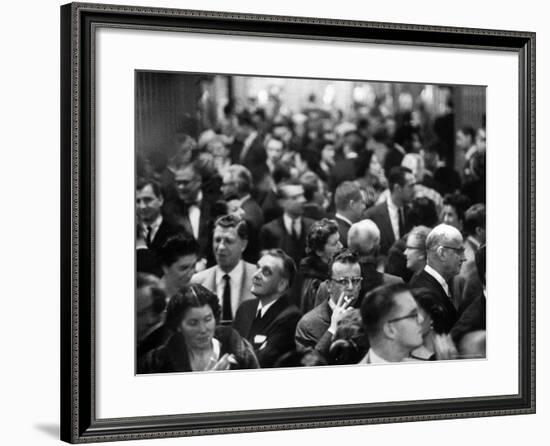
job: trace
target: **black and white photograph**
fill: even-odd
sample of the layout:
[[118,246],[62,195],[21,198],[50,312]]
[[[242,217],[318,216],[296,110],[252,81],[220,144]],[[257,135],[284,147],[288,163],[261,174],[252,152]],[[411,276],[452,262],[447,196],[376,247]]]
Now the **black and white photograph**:
[[361,367],[390,363],[486,359],[486,154],[490,139],[486,131],[486,85],[430,84],[361,80],[278,77],[208,73],[135,70],[135,371],[137,375],[248,369],[355,365]]

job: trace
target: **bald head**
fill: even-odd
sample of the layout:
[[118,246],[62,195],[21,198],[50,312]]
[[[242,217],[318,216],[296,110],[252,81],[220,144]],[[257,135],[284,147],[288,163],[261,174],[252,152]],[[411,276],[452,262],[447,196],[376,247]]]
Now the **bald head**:
[[426,245],[427,251],[437,247],[439,245],[445,245],[449,243],[457,243],[462,244],[463,240],[462,236],[459,230],[452,226],[445,224],[440,224],[431,230],[427,237],[426,241]]
[[350,250],[356,253],[360,256],[368,256],[376,254],[380,243],[380,231],[377,225],[371,220],[365,219],[351,225],[348,234],[348,246]]
[[463,240],[462,236],[459,230],[452,226],[445,224],[440,224],[433,229],[428,235],[426,239],[427,259],[427,264],[436,270],[447,280],[449,280],[460,272],[461,266],[465,259],[464,255]]

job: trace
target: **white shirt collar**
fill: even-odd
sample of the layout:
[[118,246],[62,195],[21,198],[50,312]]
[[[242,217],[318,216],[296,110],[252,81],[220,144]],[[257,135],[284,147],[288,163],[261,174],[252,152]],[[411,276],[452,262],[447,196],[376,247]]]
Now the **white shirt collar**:
[[430,266],[426,265],[424,269],[427,273],[437,280],[437,282],[441,285],[448,297],[450,297],[450,292],[448,284],[444,278],[442,277],[440,273]]
[[261,313],[261,317],[264,317],[266,313],[273,304],[279,300],[279,298],[277,298],[277,299],[264,306],[263,306],[261,301],[259,302],[258,307]]
[[235,281],[241,277],[244,270],[243,260],[241,259],[233,269],[228,273],[224,272],[217,264],[216,267],[216,279],[217,285],[223,282],[223,275],[228,274],[232,282]]
[[387,203],[389,210],[392,210],[396,211],[400,208],[392,201],[391,194],[388,194],[387,201]]
[[467,239],[473,246],[476,250],[480,248],[481,244],[479,241],[472,236],[468,236]]
[[348,219],[348,218],[337,212],[334,216],[350,224],[350,226],[354,224]]
[[251,132],[249,135],[245,140],[243,144],[243,146],[248,147],[254,140],[258,134],[258,132],[256,131]]
[[286,212],[283,215],[284,224],[288,234],[292,234],[292,226],[294,222],[297,222],[298,231],[301,235],[301,222],[300,218],[292,219],[294,218],[290,217]]
[[359,363],[362,364],[372,364],[389,363],[389,361],[387,361],[375,353],[373,349],[371,348]]

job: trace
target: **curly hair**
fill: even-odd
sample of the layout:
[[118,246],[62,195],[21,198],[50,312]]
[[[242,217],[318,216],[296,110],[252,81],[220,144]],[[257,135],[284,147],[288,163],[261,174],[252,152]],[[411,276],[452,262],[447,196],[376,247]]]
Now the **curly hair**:
[[308,232],[306,240],[306,254],[310,255],[323,250],[330,236],[338,232],[338,224],[333,220],[326,218],[320,220],[313,223]]
[[166,326],[174,330],[180,325],[187,312],[190,308],[197,308],[209,305],[217,323],[219,321],[221,310],[217,295],[200,284],[188,284],[181,287],[176,294],[171,297],[168,303],[166,314]]

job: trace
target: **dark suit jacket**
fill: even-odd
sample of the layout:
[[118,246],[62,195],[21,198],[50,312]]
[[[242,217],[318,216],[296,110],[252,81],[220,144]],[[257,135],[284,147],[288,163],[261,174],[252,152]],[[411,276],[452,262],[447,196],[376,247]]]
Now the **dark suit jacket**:
[[295,340],[298,350],[305,350],[311,347],[327,359],[333,335],[328,330],[331,320],[332,312],[327,299],[322,303],[315,307],[301,318],[297,325],[295,335]]
[[238,309],[233,322],[233,328],[252,344],[261,367],[272,367],[282,355],[294,349],[294,335],[297,323],[301,316],[299,309],[291,303],[287,296],[282,296],[271,306],[260,320],[255,320],[258,311],[259,299],[248,300],[243,302]]
[[334,218],[338,225],[338,229],[340,236],[340,242],[342,243],[343,247],[347,248],[348,244],[347,242],[348,234],[349,230],[351,226],[348,222],[336,216]]
[[480,330],[486,330],[486,297],[481,293],[465,310],[453,327],[451,331],[451,336],[454,342],[458,344],[464,335],[470,332]]
[[167,219],[163,218],[158,230],[151,242],[150,249],[157,251],[159,249],[160,249],[167,240],[169,238],[181,232],[181,228],[174,225],[170,223]]
[[[209,266],[215,263],[212,251],[213,219],[213,203],[204,196],[200,204],[199,235],[197,241],[199,245],[199,258],[207,258]],[[188,215],[188,209],[180,200],[175,201],[165,202],[163,209],[163,215],[171,225],[181,228],[189,234],[193,235],[192,227]]]
[[297,266],[305,255],[306,237],[309,230],[314,221],[307,218],[302,218],[302,226],[300,236],[297,242],[291,235],[287,233],[282,216],[266,224],[261,228],[259,238],[261,250],[266,249],[280,248],[293,258]]
[[355,180],[356,176],[356,172],[357,158],[351,159],[340,159],[342,160],[337,161],[331,171],[329,179],[329,187],[333,192],[343,181],[351,181]]
[[435,331],[439,333],[449,333],[451,329],[458,319],[458,314],[451,300],[447,295],[437,280],[424,270],[423,270],[413,276],[409,284],[411,288],[425,288],[427,291],[427,297],[432,302],[429,308],[426,309],[433,319]]
[[258,238],[259,232],[264,223],[264,216],[262,210],[258,204],[254,199],[250,198],[243,202],[241,207],[244,212],[244,218],[248,224],[249,234],[249,240],[246,248],[243,254],[243,259],[250,263],[256,264],[259,257],[259,247]]
[[172,224],[163,218],[158,230],[151,242],[150,246],[146,249],[140,249],[136,250],[136,263],[137,271],[140,272],[150,273],[159,277],[162,276],[162,270],[161,261],[158,253],[160,249],[167,240],[169,238],[183,231],[183,229]]
[[272,221],[279,217],[283,214],[283,210],[279,204],[276,195],[272,190],[268,190],[268,191],[258,196],[258,203],[260,204],[264,219],[264,224]]
[[383,202],[368,209],[365,214],[365,218],[373,221],[378,226],[381,235],[380,240],[380,254],[385,256],[388,252],[388,251],[395,241],[395,237],[393,231],[389,214],[387,203]]
[[258,134],[254,139],[244,155],[244,157],[241,156],[244,145],[244,142],[240,141],[235,141],[231,148],[231,157],[232,163],[242,165],[249,169],[255,181],[260,179],[267,170],[266,160],[267,158],[264,146],[263,145],[263,138],[261,134]]

